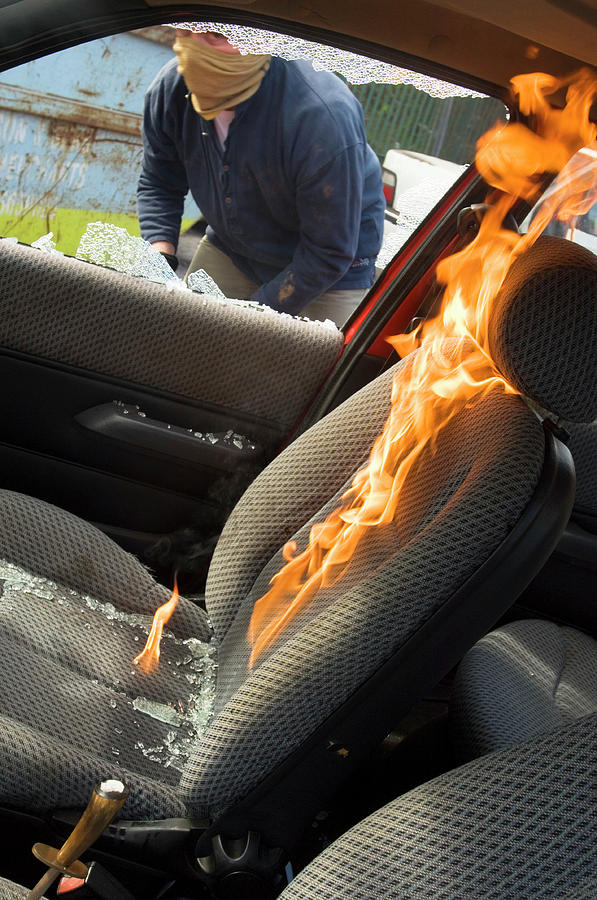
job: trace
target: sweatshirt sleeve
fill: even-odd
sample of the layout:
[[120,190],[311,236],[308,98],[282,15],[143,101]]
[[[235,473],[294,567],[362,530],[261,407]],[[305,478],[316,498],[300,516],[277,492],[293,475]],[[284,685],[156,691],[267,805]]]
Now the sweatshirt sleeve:
[[364,179],[366,145],[358,143],[343,150],[305,181],[297,185],[297,209],[300,226],[300,238],[291,262],[273,279],[264,285],[254,294],[252,299],[268,304],[276,310],[294,315],[298,314],[312,301],[334,285],[348,270],[355,258],[359,237]]
[[178,243],[185,197],[188,191],[187,175],[174,139],[177,118],[183,117],[179,99],[168,87],[160,73],[148,90],[145,97],[143,125],[143,162],[137,190],[137,206],[141,235],[146,241],[153,242],[160,240],[171,242],[176,247]]

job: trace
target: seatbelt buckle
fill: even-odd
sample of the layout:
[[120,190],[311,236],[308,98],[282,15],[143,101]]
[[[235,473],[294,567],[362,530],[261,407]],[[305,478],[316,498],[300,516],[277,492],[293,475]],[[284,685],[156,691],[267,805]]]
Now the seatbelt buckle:
[[57,896],[72,896],[72,892],[77,892],[76,895],[77,900],[86,896],[90,896],[87,890],[80,894],[79,889],[85,887],[85,880],[69,876],[62,876],[59,882],[56,892]]
[[58,897],[62,897],[66,900],[102,900],[134,900],[133,896],[121,883],[96,861],[92,861],[89,865],[87,876],[83,879],[70,876],[62,876],[59,882],[56,893]]

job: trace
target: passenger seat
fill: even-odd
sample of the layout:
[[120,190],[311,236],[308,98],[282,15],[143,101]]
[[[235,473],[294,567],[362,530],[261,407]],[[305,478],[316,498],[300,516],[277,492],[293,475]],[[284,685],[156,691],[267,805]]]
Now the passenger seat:
[[456,760],[462,762],[523,742],[555,730],[580,718],[597,712],[597,642],[591,637],[576,629],[541,620],[525,620],[510,623],[486,635],[465,655],[457,670],[451,700],[451,737]]
[[[487,635],[468,651],[460,664],[454,681],[451,705],[451,734],[454,753],[458,763],[511,746],[556,729],[580,717],[597,711],[597,642],[591,635],[597,636],[597,618],[595,614],[595,591],[597,583],[597,421],[590,423],[564,422],[576,470],[575,502],[570,521],[555,551],[519,601],[519,608],[526,606],[560,622],[533,619],[512,622]],[[570,622],[587,632],[561,624]]]
[[281,895],[283,900],[368,900],[413,898],[507,900],[512,897],[533,900],[550,896],[568,900],[588,900],[597,896],[597,872],[594,825],[594,765],[597,749],[597,714],[529,742],[479,759],[436,778],[382,808],[343,835],[296,877]]
[[[29,889],[15,883],[4,878],[0,877],[0,900],[26,900],[29,893]],[[41,900],[46,900],[42,896]]]

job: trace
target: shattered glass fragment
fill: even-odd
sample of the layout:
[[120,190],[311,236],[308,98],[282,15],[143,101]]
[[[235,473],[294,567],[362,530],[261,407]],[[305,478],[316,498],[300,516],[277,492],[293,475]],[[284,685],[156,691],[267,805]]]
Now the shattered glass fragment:
[[[251,300],[244,300],[233,298],[228,298],[223,295],[215,298],[212,294],[209,299],[210,302],[218,302],[253,310],[262,314],[290,319],[303,321],[315,326],[338,331],[338,327],[332,320],[328,319],[322,321],[309,319],[307,315],[293,316],[285,312],[280,312],[267,305]],[[203,304],[206,305],[207,301],[206,296],[203,294]]]
[[220,433],[215,433],[214,436],[218,441],[235,447],[242,450],[251,450],[256,449],[255,444],[247,437],[230,430],[224,434]]
[[[168,290],[179,290],[190,293],[189,287],[175,274],[163,256],[142,238],[130,235],[124,228],[100,222],[93,222],[88,224],[87,228],[81,239],[76,255],[78,259],[111,268],[126,274],[164,284]],[[202,269],[188,277],[192,282],[193,276],[197,274],[202,278],[201,272],[211,284],[200,282],[210,295],[209,302],[225,303],[252,309],[269,315],[300,319],[318,326],[338,330],[336,325],[330,320],[323,321],[311,320],[304,316],[292,317],[285,313],[279,313],[270,307],[251,301],[227,298]],[[204,305],[208,302],[207,296],[203,296]],[[197,293],[194,287],[192,292]]]
[[177,726],[181,724],[181,716],[172,706],[160,702],[140,697],[133,699],[133,708],[148,715],[161,722]]
[[167,767],[171,766],[182,771],[194,744],[209,722],[212,715],[215,699],[215,674],[216,670],[215,649],[213,645],[192,638],[183,641],[183,657],[175,663],[186,682],[194,688],[188,696],[179,700],[176,706],[141,697],[134,698],[132,706],[136,710],[176,729],[167,732],[162,744],[147,748],[139,741],[135,746],[147,757]]
[[180,291],[187,292],[188,289],[185,283],[176,276],[176,281],[175,279],[171,279],[165,283],[166,290],[170,293],[174,291]]
[[193,291],[202,294],[207,294],[221,298],[228,299],[216,283],[204,269],[198,269],[187,276],[187,286]]
[[293,36],[266,31],[242,25],[219,23],[196,23],[184,22],[171,26],[197,32],[213,31],[222,34],[242,53],[269,54],[289,60],[305,59],[311,61],[315,69],[332,71],[344,76],[350,84],[378,83],[409,84],[433,97],[443,98],[452,97],[484,97],[485,95],[464,87],[440,81],[438,79],[334,47],[322,45]]
[[395,223],[385,221],[384,228],[383,243],[377,258],[376,265],[378,269],[384,269],[411,236],[413,229],[399,218]]
[[122,227],[100,222],[93,222],[88,224],[85,232],[82,236],[75,256],[82,260],[111,268],[126,274],[147,279],[162,284],[173,282],[180,282],[184,289],[184,284],[177,277],[164,257],[142,238],[131,235]]
[[[102,678],[87,676],[90,683],[103,692],[110,709],[119,712],[134,709],[174,728],[168,731],[161,743],[148,749],[135,745],[147,758],[166,766],[182,771],[197,739],[210,721],[214,708],[217,661],[217,649],[214,643],[207,643],[194,638],[181,639],[165,629],[162,639],[162,652],[164,659],[173,665],[168,671],[175,680],[178,699],[175,704],[161,703],[139,696],[131,699],[118,678],[111,675],[109,684]],[[5,611],[13,601],[21,608],[24,596],[52,601],[74,612],[100,615],[115,628],[132,635],[132,640],[138,639],[135,631],[148,635],[153,616],[126,612],[118,609],[110,602],[101,601],[70,588],[62,587],[50,579],[30,573],[9,562],[0,560],[0,581],[2,585],[2,607]],[[125,756],[125,746],[108,746],[107,751],[115,756]],[[123,728],[114,727],[113,732],[119,736],[123,734]],[[133,667],[130,671],[131,677],[138,677],[138,670]],[[143,679],[139,679],[135,692],[142,690]],[[139,727],[139,723],[133,719],[133,724]]]
[[326,328],[329,330],[331,329],[337,331],[338,327],[334,321],[329,319],[326,319],[320,323],[322,327]]
[[454,173],[447,172],[437,174],[418,183],[405,191],[394,201],[399,212],[395,222],[385,222],[383,241],[376,263],[377,268],[384,268],[389,263],[418,227],[425,218],[443,197],[455,181]]
[[31,243],[31,247],[47,253],[51,253],[63,256],[64,254],[56,248],[56,243],[52,240],[53,236],[53,232],[49,232]]

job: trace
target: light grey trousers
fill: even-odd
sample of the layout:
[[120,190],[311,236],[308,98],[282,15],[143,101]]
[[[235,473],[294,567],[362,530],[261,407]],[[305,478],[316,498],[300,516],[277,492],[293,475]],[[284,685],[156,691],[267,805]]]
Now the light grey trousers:
[[[207,272],[220,288],[227,298],[248,299],[260,287],[240,271],[228,256],[217,248],[204,236],[200,242],[188,268],[186,276],[198,269],[202,269]],[[355,290],[330,290],[321,295],[304,309],[301,314],[313,320],[322,320],[331,319],[339,328],[345,323],[369,290],[364,288]]]

